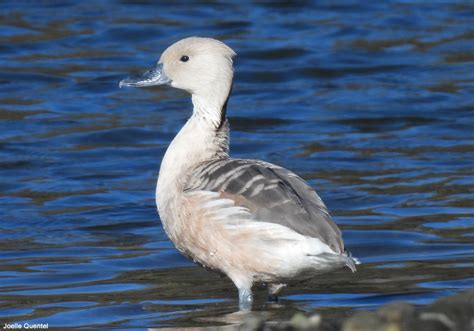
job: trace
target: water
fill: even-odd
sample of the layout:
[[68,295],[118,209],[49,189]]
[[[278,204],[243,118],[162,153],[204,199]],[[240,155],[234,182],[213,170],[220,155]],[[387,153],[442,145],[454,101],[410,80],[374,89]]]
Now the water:
[[318,190],[342,229],[347,247],[363,262],[356,274],[343,270],[285,290],[281,307],[265,305],[266,291],[257,289],[255,309],[266,312],[273,320],[284,319],[298,311],[317,310],[329,316],[342,317],[359,308],[371,308],[397,299],[422,304],[474,285],[473,159],[474,73],[474,7],[471,2],[393,2],[362,4],[358,2],[279,4],[189,4],[175,5],[114,1],[14,2],[2,2],[0,14],[0,261],[0,322],[40,322],[59,327],[103,327],[132,328],[225,324],[237,307],[237,293],[229,280],[203,270],[181,257],[164,235],[154,205],[154,191],[159,164],[167,145],[190,114],[189,96],[172,88],[118,89],[119,79],[149,68],[168,45],[189,35],[213,36],[226,42],[237,51],[235,84],[228,108],[232,130],[232,154],[237,157],[262,159],[290,168],[308,180]]

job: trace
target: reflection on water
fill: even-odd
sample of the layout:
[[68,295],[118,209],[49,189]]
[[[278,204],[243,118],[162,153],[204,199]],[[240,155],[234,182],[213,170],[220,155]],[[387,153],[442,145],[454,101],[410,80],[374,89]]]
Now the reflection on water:
[[174,5],[121,1],[80,2],[4,3],[0,15],[0,120],[3,126],[0,135],[0,322],[40,322],[59,327],[86,326],[147,327],[216,325],[231,323],[237,306],[236,291],[230,281],[196,267],[177,253],[163,233],[154,206],[154,189],[159,163],[167,145],[190,113],[190,99],[182,92],[170,89],[118,90],[118,80],[151,65],[166,46],[183,37],[193,35],[213,36],[225,41],[237,51],[236,80],[228,109],[232,128],[233,156],[262,159],[283,165],[302,175],[319,191],[342,228],[348,248],[364,262],[355,275],[343,271],[288,288],[279,306],[265,304],[265,291],[256,291],[256,309],[279,321],[298,311],[316,309],[330,316],[346,316],[349,311],[400,299],[423,304],[474,284],[473,171],[474,65],[473,32],[474,6],[469,2],[409,4],[404,2],[317,4],[213,4]]

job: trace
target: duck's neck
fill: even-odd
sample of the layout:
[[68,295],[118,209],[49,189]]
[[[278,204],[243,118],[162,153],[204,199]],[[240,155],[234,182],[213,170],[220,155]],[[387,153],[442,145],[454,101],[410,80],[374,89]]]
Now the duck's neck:
[[193,95],[192,99],[194,108],[192,115],[170,144],[161,163],[156,193],[156,198],[159,209],[175,196],[182,193],[187,180],[193,169],[198,165],[203,162],[217,158],[227,158],[229,145],[228,141],[229,133],[228,125],[225,116],[226,98],[224,102],[206,102],[204,98],[200,98]]

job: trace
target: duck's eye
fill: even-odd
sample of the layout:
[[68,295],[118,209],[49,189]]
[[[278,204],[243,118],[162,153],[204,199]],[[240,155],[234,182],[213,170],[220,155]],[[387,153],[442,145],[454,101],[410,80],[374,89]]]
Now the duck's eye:
[[185,55],[183,55],[180,59],[181,62],[187,62],[189,59],[189,57]]

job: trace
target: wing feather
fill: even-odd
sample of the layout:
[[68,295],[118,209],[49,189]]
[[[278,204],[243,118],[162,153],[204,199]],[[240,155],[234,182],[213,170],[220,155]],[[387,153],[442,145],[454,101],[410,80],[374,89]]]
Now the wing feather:
[[344,249],[340,230],[332,220],[327,208],[315,191],[300,177],[288,170],[269,163],[256,160],[233,159],[215,160],[202,164],[195,169],[187,182],[185,191],[189,192],[196,191],[208,191],[220,193],[223,198],[234,200],[235,205],[245,207],[251,212],[252,220],[279,224],[289,228],[298,233],[307,236],[317,238],[330,247],[338,254],[342,254]]

